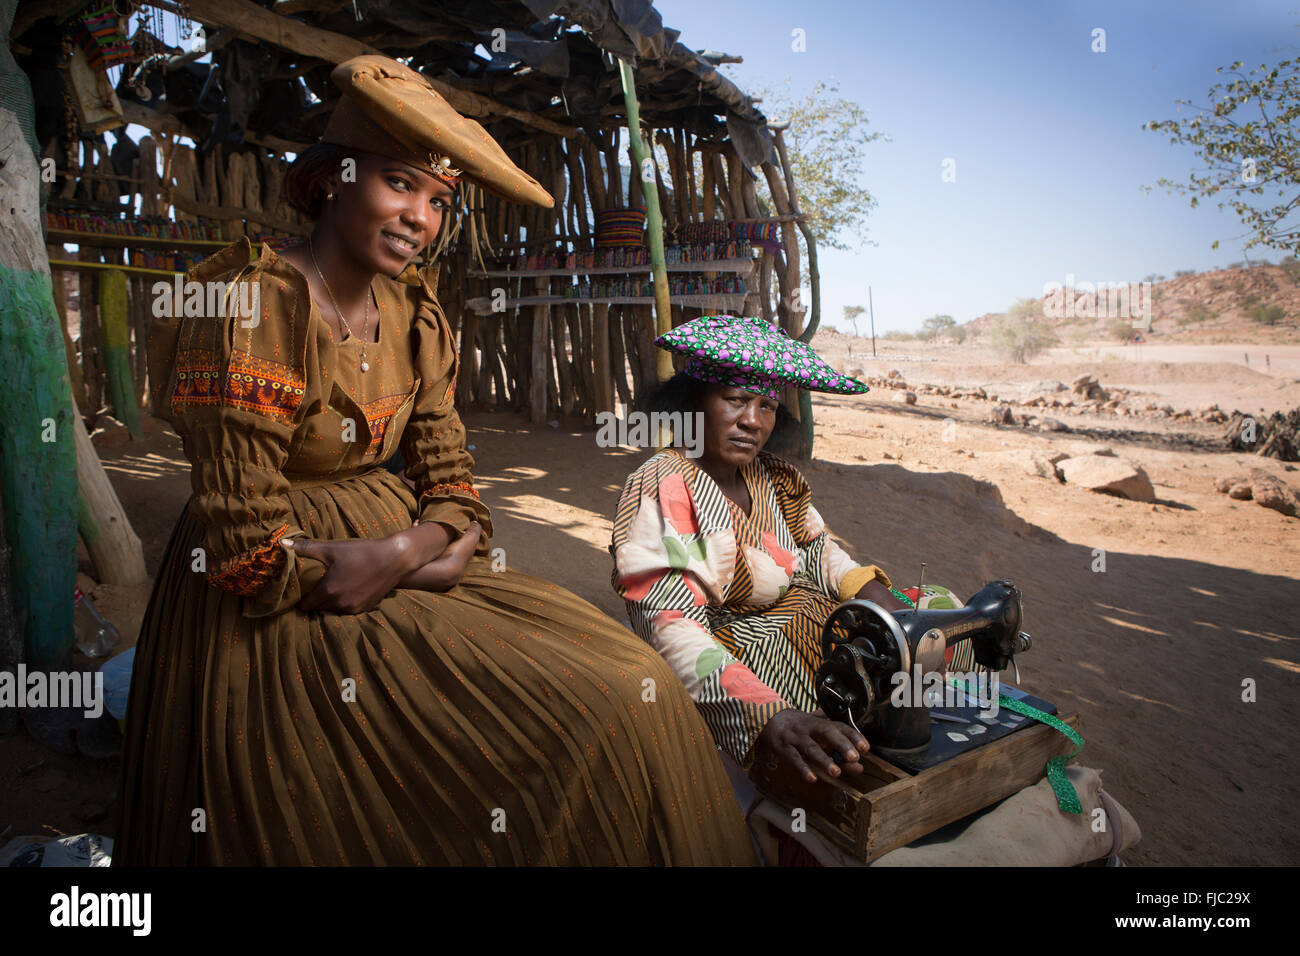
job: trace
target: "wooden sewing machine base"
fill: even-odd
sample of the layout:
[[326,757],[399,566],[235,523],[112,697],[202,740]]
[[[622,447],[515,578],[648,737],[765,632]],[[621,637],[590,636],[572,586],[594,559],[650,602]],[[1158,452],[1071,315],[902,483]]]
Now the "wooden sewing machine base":
[[[820,773],[817,783],[808,783],[782,762],[774,769],[756,760],[749,774],[760,793],[788,808],[800,808],[807,812],[807,823],[866,863],[957,820],[1000,801],[1043,779],[1048,758],[1073,753],[1074,746],[1061,732],[1043,724],[1033,724],[913,774],[873,754],[864,755],[864,774],[833,779]],[[1076,713],[1060,718],[1077,731],[1080,721]]]

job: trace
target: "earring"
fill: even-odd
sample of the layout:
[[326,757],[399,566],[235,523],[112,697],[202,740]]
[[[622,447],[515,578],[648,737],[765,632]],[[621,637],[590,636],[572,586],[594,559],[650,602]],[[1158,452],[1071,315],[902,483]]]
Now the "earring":
[[329,192],[326,196],[327,201],[328,200],[332,200],[335,198],[335,194],[333,192]]

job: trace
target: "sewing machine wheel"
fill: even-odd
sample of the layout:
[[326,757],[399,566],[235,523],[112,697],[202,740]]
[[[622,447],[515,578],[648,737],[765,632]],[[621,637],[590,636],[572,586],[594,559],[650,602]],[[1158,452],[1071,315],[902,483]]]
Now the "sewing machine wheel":
[[824,624],[822,639],[823,662],[817,673],[815,691],[819,706],[831,719],[848,723],[862,732],[879,700],[880,689],[893,673],[910,669],[911,655],[906,637],[893,617],[873,602],[856,599],[842,604],[833,611]]
[[886,675],[897,671],[910,672],[912,660],[910,646],[904,633],[894,616],[873,602],[861,599],[853,599],[840,604],[828,617],[823,627],[822,642],[822,660],[829,659],[834,647],[853,644],[876,656],[882,666],[887,666]]

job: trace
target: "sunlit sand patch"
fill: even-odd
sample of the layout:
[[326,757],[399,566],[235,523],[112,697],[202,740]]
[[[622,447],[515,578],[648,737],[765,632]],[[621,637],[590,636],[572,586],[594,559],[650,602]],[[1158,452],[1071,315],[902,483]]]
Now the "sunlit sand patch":
[[1122,695],[1136,701],[1143,703],[1150,704],[1166,708],[1181,714],[1186,712],[1184,709],[1168,703],[1150,698],[1143,695],[1131,693],[1120,688],[1114,688]]
[[1239,628],[1231,628],[1235,633],[1258,638],[1273,642],[1294,642],[1298,640],[1296,636],[1281,635],[1271,632],[1265,632],[1255,631]]
[[1148,627],[1128,621],[1104,615],[1101,615],[1102,619],[1117,626],[1150,634],[1164,636],[1168,636],[1168,632]]

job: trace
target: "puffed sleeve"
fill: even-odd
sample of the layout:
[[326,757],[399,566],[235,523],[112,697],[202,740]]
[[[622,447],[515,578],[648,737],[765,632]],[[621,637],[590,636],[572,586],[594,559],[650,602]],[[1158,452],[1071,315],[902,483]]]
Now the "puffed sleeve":
[[669,455],[657,455],[631,475],[625,484],[616,513],[610,550],[615,562],[612,585],[626,603],[633,630],[666,660],[690,692],[717,744],[747,769],[752,761],[752,747],[771,715],[790,706],[712,637],[708,609],[721,606],[735,570],[737,544],[731,526],[703,527],[689,482]]
[[288,484],[282,472],[295,427],[313,396],[309,386],[316,353],[307,347],[306,320],[297,291],[284,279],[247,263],[237,270],[224,270],[220,255],[197,267],[187,278],[183,317],[175,325],[173,360],[163,410],[181,436],[191,468],[191,513],[204,529],[203,569],[210,584],[243,597],[242,612],[247,617],[270,616],[289,609],[326,573],[321,563],[297,558],[280,545],[282,539],[300,536],[287,497]]
[[406,476],[415,484],[420,522],[435,522],[444,526],[455,538],[464,533],[474,519],[481,523],[482,534],[476,553],[487,555],[492,528],[490,512],[475,490],[472,473],[474,462],[466,447],[466,431],[454,404],[458,360],[455,336],[427,280],[422,280],[423,293],[412,326],[412,347],[420,383],[411,415],[399,443],[406,465]]
[[789,463],[764,451],[761,457],[773,482],[779,506],[799,550],[798,564],[823,593],[840,601],[849,600],[870,580],[880,580],[887,588],[892,585],[885,571],[875,564],[862,565],[852,559],[832,538],[820,514],[811,503],[811,489],[803,475]]

